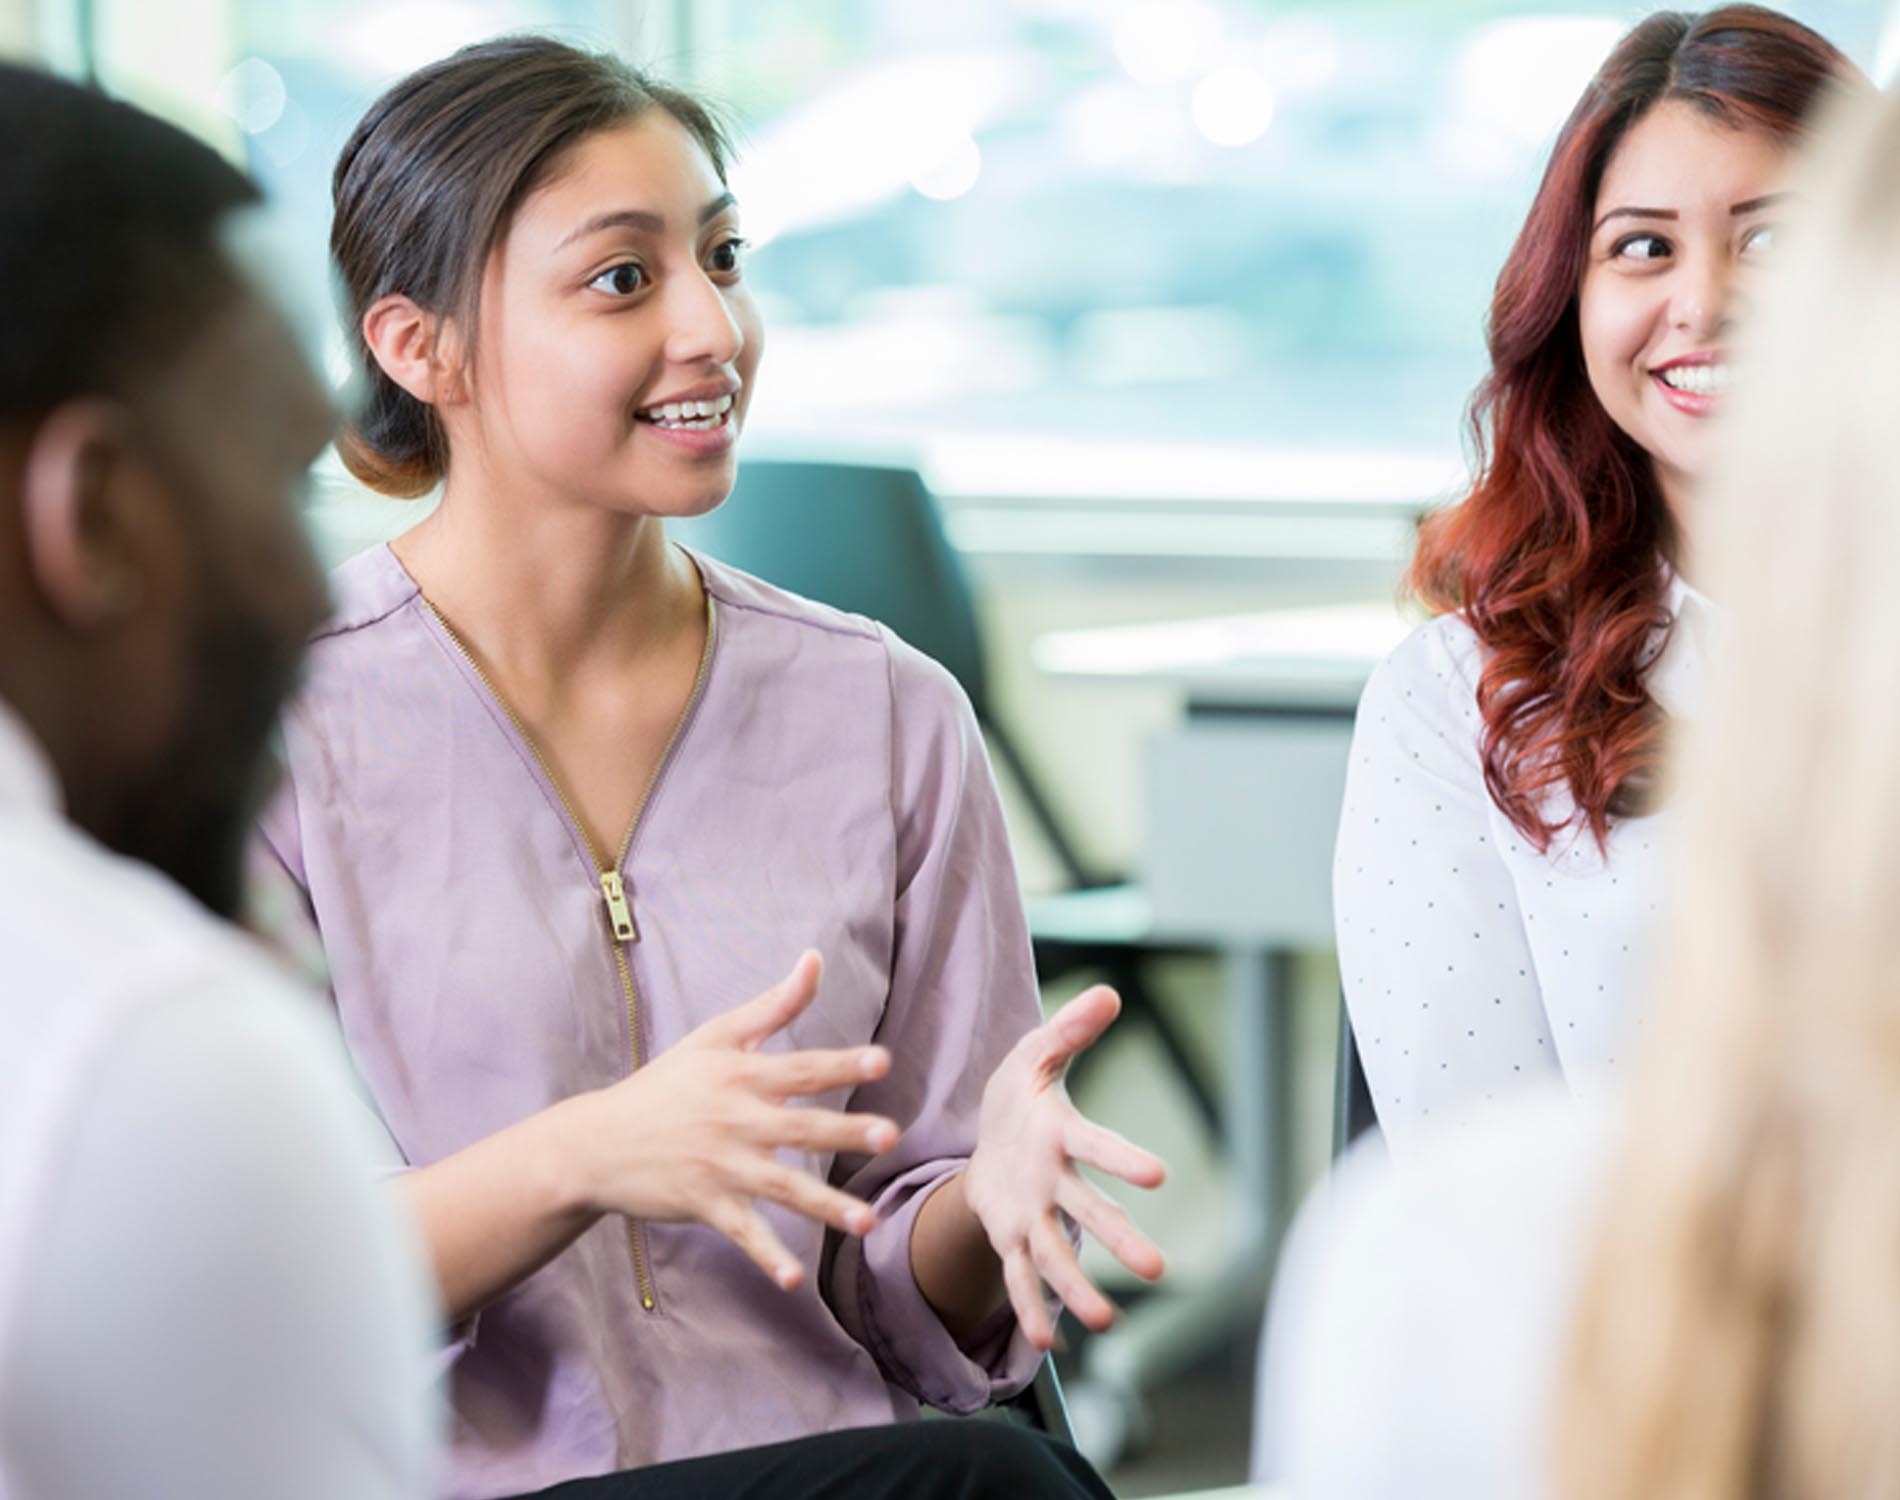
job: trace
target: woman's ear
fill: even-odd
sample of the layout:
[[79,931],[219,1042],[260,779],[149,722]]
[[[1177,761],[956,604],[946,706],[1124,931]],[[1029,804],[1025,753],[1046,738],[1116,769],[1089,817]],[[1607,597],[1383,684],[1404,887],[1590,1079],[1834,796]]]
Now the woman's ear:
[[37,427],[25,457],[21,502],[25,551],[33,579],[50,609],[72,629],[89,630],[117,622],[137,610],[144,593],[139,541],[120,525],[124,518],[111,493],[114,473],[129,459],[122,414],[110,401],[78,399],[54,409]]
[[363,315],[362,332],[367,347],[381,370],[408,394],[428,406],[453,405],[463,399],[465,384],[461,377],[459,340],[451,323],[422,308],[405,294],[393,293],[377,300]]

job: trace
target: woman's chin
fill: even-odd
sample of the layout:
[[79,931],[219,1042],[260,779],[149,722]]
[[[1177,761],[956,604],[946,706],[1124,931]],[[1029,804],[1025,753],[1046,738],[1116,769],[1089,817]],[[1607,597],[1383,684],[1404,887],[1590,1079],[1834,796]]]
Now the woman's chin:
[[672,519],[690,519],[707,514],[716,509],[730,497],[732,486],[728,475],[728,482],[719,488],[710,488],[703,493],[668,509],[665,514]]
[[596,503],[625,514],[676,520],[689,520],[717,509],[732,494],[737,465],[729,462],[706,468],[684,483],[676,477],[673,483],[657,484],[651,472],[630,474],[604,493],[597,487],[593,492],[599,497]]

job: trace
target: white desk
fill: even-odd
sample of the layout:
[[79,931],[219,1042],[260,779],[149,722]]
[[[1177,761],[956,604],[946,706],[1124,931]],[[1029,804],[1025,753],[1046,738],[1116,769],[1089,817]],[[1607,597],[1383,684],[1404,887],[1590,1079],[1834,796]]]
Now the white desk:
[[1157,1500],[1293,1500],[1285,1492],[1276,1487],[1248,1485],[1179,1493],[1171,1496],[1157,1497]]
[[1159,931],[1171,938],[1265,948],[1331,947],[1330,866],[1354,707],[1371,668],[1402,640],[1412,623],[1389,603],[1277,612],[1051,634],[1034,646],[1034,661],[1042,670],[1074,679],[1170,685],[1180,693],[1184,712],[1177,726],[1152,744],[1147,782],[1148,833],[1139,872]]
[[1326,706],[1351,712],[1369,670],[1404,638],[1413,621],[1388,603],[1371,603],[1312,609],[1278,611],[1054,633],[1040,638],[1032,650],[1037,667],[1052,674],[1110,682],[1166,683],[1180,688],[1188,704],[1262,708]]
[[1137,1404],[1141,1393],[1229,1334],[1237,1319],[1258,1315],[1279,1238],[1293,1208],[1289,970],[1294,953],[1332,947],[1331,866],[1356,701],[1371,670],[1413,625],[1390,604],[1289,611],[1052,634],[1035,643],[1034,658],[1041,670],[1073,679],[1171,685],[1181,693],[1182,717],[1151,744],[1147,779],[1148,835],[1138,869],[1157,941],[1217,948],[1226,970],[1229,1075],[1223,1108],[1243,1226],[1216,1277],[1206,1286],[1151,1298],[1113,1332],[1091,1343],[1073,1405],[1103,1400]]

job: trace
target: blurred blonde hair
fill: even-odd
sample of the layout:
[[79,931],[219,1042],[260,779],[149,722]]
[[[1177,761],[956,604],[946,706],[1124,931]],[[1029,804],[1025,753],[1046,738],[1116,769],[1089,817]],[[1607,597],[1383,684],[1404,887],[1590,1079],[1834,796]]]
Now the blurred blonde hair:
[[1673,917],[1629,1097],[1628,1132],[1608,1173],[1554,1418],[1560,1494],[1568,1500],[1832,1500],[1900,1494],[1900,98],[1842,100],[1808,176],[1798,237],[1754,333],[1720,471],[1707,491],[1696,577],[1729,609],[1705,717],[1687,729],[1674,770],[1683,818]]

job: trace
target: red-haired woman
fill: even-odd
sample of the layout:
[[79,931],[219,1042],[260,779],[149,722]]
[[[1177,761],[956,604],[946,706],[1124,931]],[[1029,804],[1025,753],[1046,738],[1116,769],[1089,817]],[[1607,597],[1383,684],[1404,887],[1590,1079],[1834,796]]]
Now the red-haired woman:
[[1386,1140],[1401,1157],[1422,1124],[1538,1076],[1560,1073],[1578,1093],[1616,1064],[1666,841],[1667,814],[1654,808],[1654,770],[1668,720],[1692,713],[1713,609],[1693,587],[1696,488],[1730,376],[1730,326],[1774,256],[1791,154],[1832,85],[1865,81],[1847,58],[1814,32],[1769,9],[1737,4],[1698,15],[1658,12],[1629,32],[1600,69],[1562,130],[1524,227],[1499,277],[1487,331],[1492,365],[1471,406],[1479,469],[1468,497],[1426,521],[1408,581],[1436,614],[1375,671],[1360,706],[1335,869],[1335,900],[1345,996]]

